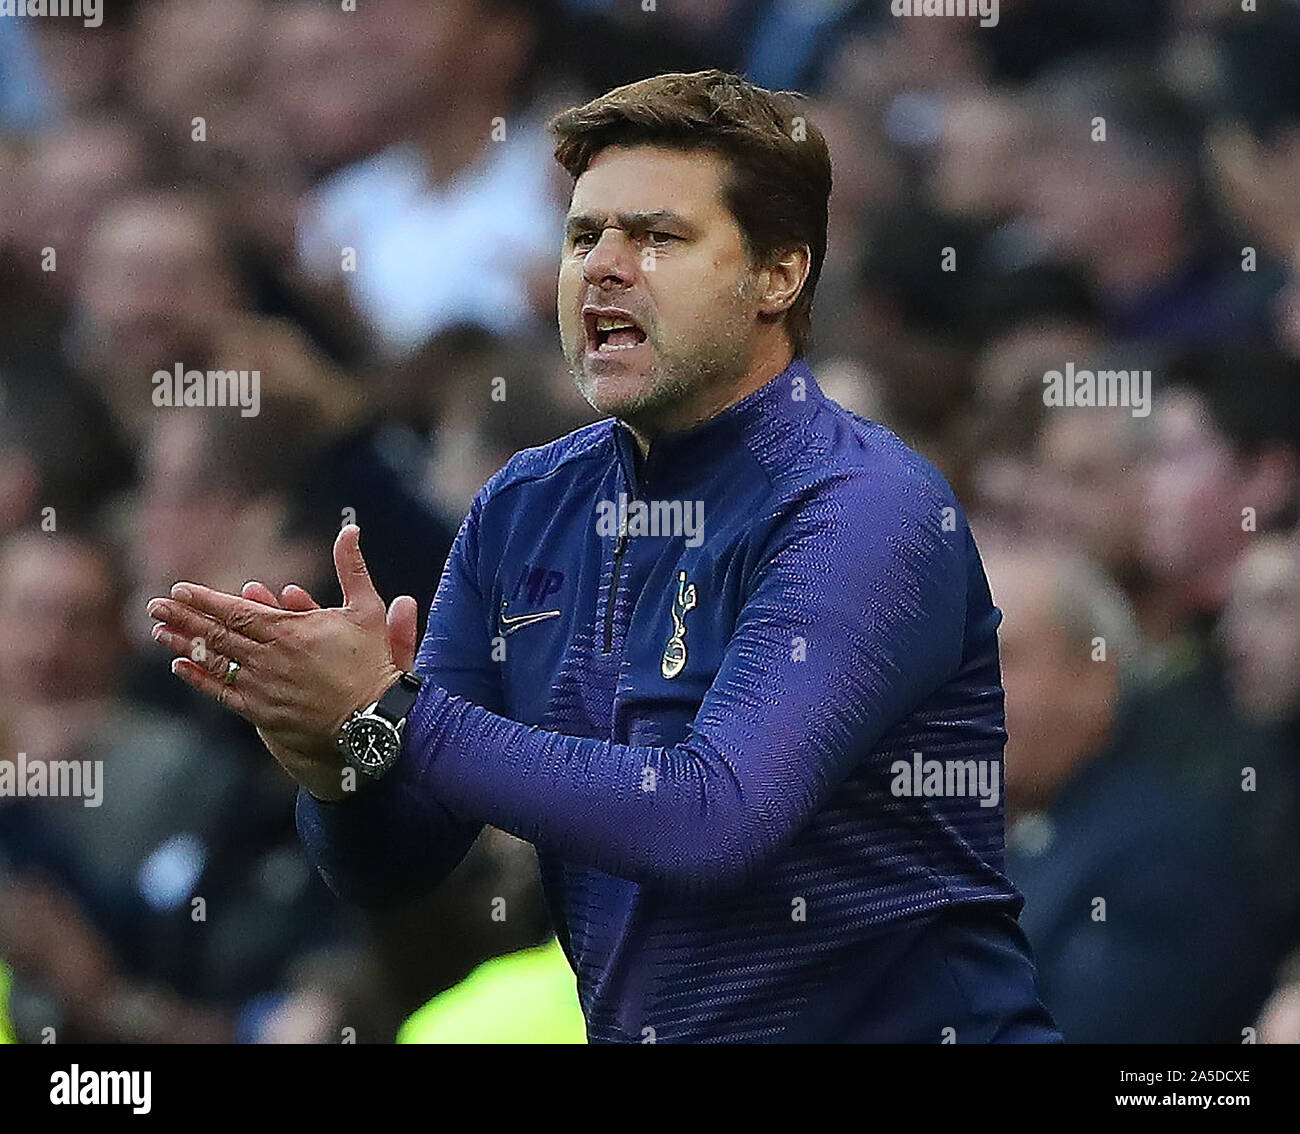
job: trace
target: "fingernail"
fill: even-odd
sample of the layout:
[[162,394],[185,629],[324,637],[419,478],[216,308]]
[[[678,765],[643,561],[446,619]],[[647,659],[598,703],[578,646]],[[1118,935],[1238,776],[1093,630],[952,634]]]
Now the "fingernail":
[[147,605],[147,612],[151,615],[156,616],[159,611],[163,608],[163,600],[154,597]]
[[154,625],[151,631],[151,635],[155,641],[160,640],[164,627],[164,623],[160,622]]
[[171,596],[178,601],[186,603],[191,602],[193,598],[193,592],[186,586],[182,584],[176,584],[171,590]]

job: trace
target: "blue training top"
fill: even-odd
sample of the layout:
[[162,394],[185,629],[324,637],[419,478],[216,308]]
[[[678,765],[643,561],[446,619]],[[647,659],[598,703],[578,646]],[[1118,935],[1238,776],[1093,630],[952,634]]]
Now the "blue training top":
[[643,461],[626,426],[608,419],[516,456],[481,490],[454,541],[415,668],[427,679],[410,717],[400,760],[386,778],[333,805],[299,792],[298,830],[334,892],[364,906],[391,904],[432,886],[457,864],[485,822],[533,842],[561,942],[574,968],[591,1041],[917,1040],[1059,1039],[1037,1000],[1028,948],[1014,921],[1023,901],[1003,871],[1002,749],[1005,737],[996,634],[999,619],[965,517],[941,474],[884,427],[858,418],[826,397],[800,358],[765,386],[695,429],[655,437]]

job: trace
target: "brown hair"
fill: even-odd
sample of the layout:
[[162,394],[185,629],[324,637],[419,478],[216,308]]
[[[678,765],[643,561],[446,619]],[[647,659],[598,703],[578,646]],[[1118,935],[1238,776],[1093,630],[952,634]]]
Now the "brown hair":
[[751,264],[767,264],[778,252],[805,244],[810,249],[810,269],[804,288],[786,314],[786,327],[796,354],[803,354],[807,346],[813,296],[826,251],[828,201],[831,188],[831,164],[824,136],[800,111],[801,93],[787,91],[773,92],[717,69],[685,74],[665,74],[617,88],[583,105],[561,112],[548,124],[556,139],[555,158],[576,180],[600,151],[611,145],[631,146],[645,144],[712,151],[725,158],[731,172],[723,196],[740,229]]

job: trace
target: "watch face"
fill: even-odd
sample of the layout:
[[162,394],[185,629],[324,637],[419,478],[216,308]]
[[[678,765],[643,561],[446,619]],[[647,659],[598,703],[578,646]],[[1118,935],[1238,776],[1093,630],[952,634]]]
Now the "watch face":
[[371,717],[361,717],[349,723],[344,740],[344,749],[349,763],[364,773],[375,775],[387,769],[396,758],[400,750],[400,736],[392,725],[380,719]]

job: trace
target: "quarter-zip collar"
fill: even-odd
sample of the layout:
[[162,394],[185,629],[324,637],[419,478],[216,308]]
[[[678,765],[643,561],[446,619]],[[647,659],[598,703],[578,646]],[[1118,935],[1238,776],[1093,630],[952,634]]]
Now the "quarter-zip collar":
[[617,454],[632,496],[638,499],[672,485],[686,485],[706,474],[715,465],[734,457],[736,446],[757,434],[780,432],[800,425],[825,397],[804,359],[796,357],[784,370],[759,389],[700,424],[684,430],[661,433],[652,438],[647,455],[642,458],[631,430],[622,421],[614,421],[613,433]]

